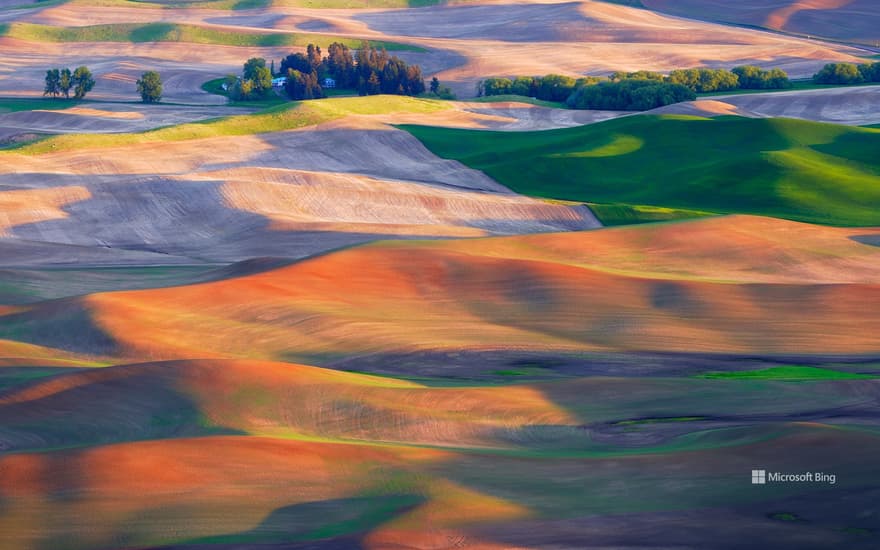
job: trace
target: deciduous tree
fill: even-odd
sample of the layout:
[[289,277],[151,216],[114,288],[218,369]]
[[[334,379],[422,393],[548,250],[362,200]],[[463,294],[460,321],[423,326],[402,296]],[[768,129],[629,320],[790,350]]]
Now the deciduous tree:
[[87,93],[91,91],[95,85],[95,81],[91,72],[86,66],[79,66],[73,73],[71,81],[73,85],[74,95],[75,99],[83,99]]
[[53,97],[57,97],[60,92],[60,74],[58,69],[51,69],[46,71],[44,92],[43,95],[50,95]]
[[149,103],[160,102],[163,88],[161,78],[159,73],[155,71],[147,71],[142,74],[141,78],[137,80],[137,89],[142,98],[142,102]]

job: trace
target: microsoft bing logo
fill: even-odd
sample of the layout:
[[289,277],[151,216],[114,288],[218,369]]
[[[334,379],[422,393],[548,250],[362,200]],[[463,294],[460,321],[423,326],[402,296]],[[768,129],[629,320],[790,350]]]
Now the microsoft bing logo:
[[751,484],[766,484],[766,470],[751,470]]

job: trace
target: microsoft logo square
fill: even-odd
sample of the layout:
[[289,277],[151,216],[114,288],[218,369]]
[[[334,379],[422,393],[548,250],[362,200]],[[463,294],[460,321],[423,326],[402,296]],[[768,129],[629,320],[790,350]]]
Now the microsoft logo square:
[[751,470],[751,484],[766,484],[766,470]]

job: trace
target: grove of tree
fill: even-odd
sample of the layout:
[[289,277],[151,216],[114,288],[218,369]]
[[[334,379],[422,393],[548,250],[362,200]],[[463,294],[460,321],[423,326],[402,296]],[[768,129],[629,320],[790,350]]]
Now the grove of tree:
[[90,70],[85,66],[81,66],[76,68],[72,73],[69,68],[47,70],[45,78],[45,83],[43,95],[50,95],[54,97],[62,96],[69,99],[72,90],[75,99],[83,99],[87,93],[91,91],[95,84],[94,78]]
[[846,85],[864,83],[880,82],[880,62],[873,62],[856,65],[851,63],[833,63],[827,64],[818,72],[813,77],[813,81],[817,84],[823,84]]
[[[238,100],[259,99],[267,97],[272,91],[272,77],[286,77],[283,90],[293,100],[315,99],[325,97],[322,83],[326,79],[332,79],[335,88],[357,91],[361,95],[388,94],[416,96],[427,91],[420,66],[408,64],[399,57],[390,55],[385,49],[378,49],[365,42],[356,52],[343,44],[333,42],[328,48],[326,56],[318,45],[309,44],[305,52],[292,53],[280,60],[277,73],[267,66],[264,58],[251,58],[244,65],[241,77],[227,77],[227,88],[231,97]],[[441,88],[438,81],[434,95],[452,97],[452,92],[447,88]],[[276,66],[273,60],[271,67]]]
[[765,70],[754,66],[741,66],[731,70],[702,68],[675,70],[666,75],[654,71],[615,72],[606,79],[597,77],[585,77],[577,78],[552,74],[544,76],[505,78],[488,78],[478,83],[477,93],[481,96],[505,95],[509,94],[526,96],[546,101],[565,102],[568,106],[578,109],[647,110],[672,103],[696,99],[696,93],[720,92],[741,89],[778,89],[792,87],[786,72],[778,69]]

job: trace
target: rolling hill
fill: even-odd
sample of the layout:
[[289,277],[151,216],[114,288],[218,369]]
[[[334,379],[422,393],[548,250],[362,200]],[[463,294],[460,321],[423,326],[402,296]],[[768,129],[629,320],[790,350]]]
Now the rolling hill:
[[880,351],[878,335],[860,328],[879,321],[872,305],[878,298],[876,230],[827,229],[757,218],[730,217],[662,225],[587,232],[443,242],[385,242],[340,251],[269,271],[214,282],[170,288],[100,293],[22,306],[0,318],[0,337],[83,354],[136,358],[237,357],[325,362],[366,354],[448,350],[504,349],[639,352],[703,352],[745,354],[873,354]]
[[871,0],[777,0],[773,1],[751,0],[732,2],[721,0],[639,0],[644,7],[661,12],[692,18],[734,24],[760,27],[804,35],[865,44],[876,46],[880,39],[880,35],[874,23],[880,15],[880,7]]
[[[517,192],[547,198],[600,203],[597,214],[604,223],[616,223],[616,213],[603,217],[602,204],[636,207],[644,205],[701,212],[758,214],[816,223],[857,226],[880,225],[880,165],[874,152],[880,147],[880,133],[872,129],[847,127],[790,119],[764,119],[733,117],[706,118],[689,116],[662,115],[628,117],[583,127],[530,133],[505,133],[409,126],[403,126],[439,156],[454,159],[483,172]],[[638,219],[638,210],[629,214]]]

